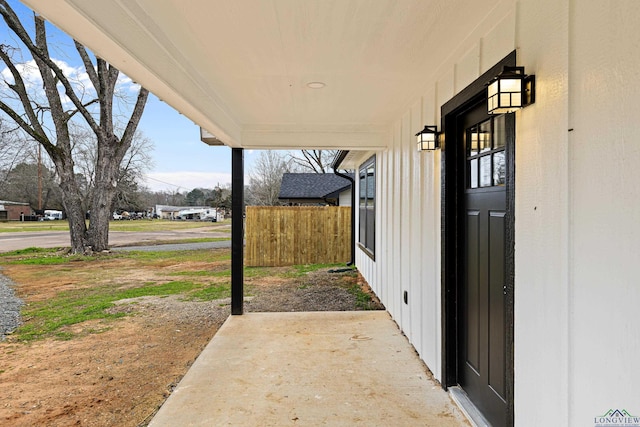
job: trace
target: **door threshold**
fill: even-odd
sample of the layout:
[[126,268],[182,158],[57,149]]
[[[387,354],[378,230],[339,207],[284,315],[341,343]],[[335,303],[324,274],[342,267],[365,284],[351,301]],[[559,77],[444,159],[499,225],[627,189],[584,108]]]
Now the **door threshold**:
[[471,401],[465,391],[460,386],[456,386],[452,387],[448,387],[448,393],[467,418],[473,427],[491,427],[491,425],[477,408]]

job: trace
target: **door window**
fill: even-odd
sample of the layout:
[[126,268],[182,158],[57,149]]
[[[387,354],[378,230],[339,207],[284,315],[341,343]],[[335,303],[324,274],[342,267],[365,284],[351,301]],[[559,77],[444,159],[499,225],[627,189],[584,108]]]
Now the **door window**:
[[505,144],[506,140],[505,115],[489,118],[489,119],[467,129],[465,136],[466,140],[466,187],[471,189],[496,186],[504,186],[506,174],[505,163]]

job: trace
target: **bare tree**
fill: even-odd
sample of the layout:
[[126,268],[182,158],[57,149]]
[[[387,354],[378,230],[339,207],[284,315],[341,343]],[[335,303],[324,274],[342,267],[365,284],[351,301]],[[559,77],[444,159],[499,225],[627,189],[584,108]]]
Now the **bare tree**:
[[27,144],[19,130],[8,126],[8,123],[0,117],[0,193],[2,193],[3,185],[6,181],[10,172],[17,164],[25,161],[28,155],[26,150]]
[[212,207],[230,209],[231,207],[231,183],[222,186],[222,187],[218,184],[214,189],[210,191],[209,196],[207,201],[207,205]]
[[[153,142],[140,131],[136,131],[131,141],[131,145],[121,162],[116,179],[117,186],[115,199],[116,204],[136,205],[130,202],[138,195],[132,193],[137,192],[139,187],[137,183],[141,181],[145,173],[152,165],[151,153],[153,148]],[[74,155],[75,167],[77,171],[84,176],[87,184],[81,190],[88,210],[94,197],[95,188],[97,155],[97,141],[92,131],[85,126],[73,126],[70,130],[72,142],[72,151]],[[130,207],[120,206],[124,209],[130,209]],[[114,206],[109,210],[113,210]]]
[[283,174],[290,171],[290,162],[281,154],[276,151],[266,150],[268,151],[261,151],[250,176],[249,190],[247,196],[247,204],[254,205],[275,206],[280,204],[278,197]]
[[301,150],[299,155],[290,154],[289,157],[292,163],[300,168],[302,172],[328,173],[331,172],[331,164],[337,153],[337,150]]
[[[114,112],[117,95],[116,87],[120,73],[117,69],[102,59],[91,55],[83,45],[74,40],[75,47],[84,66],[87,83],[72,80],[65,74],[59,62],[50,57],[45,21],[34,13],[35,37],[31,37],[6,0],[0,0],[0,13],[9,28],[26,48],[31,56],[41,79],[44,93],[31,91],[21,73],[25,66],[20,49],[4,44],[0,46],[0,58],[7,66],[12,79],[5,78],[4,83],[7,89],[0,103],[0,109],[14,121],[32,138],[42,145],[54,164],[63,194],[63,204],[69,221],[71,248],[72,253],[88,252],[88,250],[101,251],[108,248],[108,235],[111,203],[116,193],[118,175],[122,161],[130,147],[145,106],[148,95],[147,89],[140,88],[123,131],[119,136],[116,131],[118,116]],[[82,194],[75,170],[70,124],[77,117],[81,118],[95,135],[97,148],[94,183],[94,194],[90,204],[90,224],[86,225]],[[62,94],[58,89],[58,85],[63,88]]]
[[111,211],[147,212],[151,206],[144,194],[143,190],[139,184],[140,180],[139,177],[130,172],[126,172],[119,178],[117,192],[112,204]]

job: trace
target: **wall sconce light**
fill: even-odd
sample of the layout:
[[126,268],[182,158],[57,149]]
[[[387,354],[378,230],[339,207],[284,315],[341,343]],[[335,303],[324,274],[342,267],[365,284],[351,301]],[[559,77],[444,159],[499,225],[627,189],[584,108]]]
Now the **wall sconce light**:
[[418,151],[429,150],[431,151],[439,148],[439,135],[437,131],[437,126],[433,126],[425,125],[424,129],[416,134]]
[[515,67],[505,66],[502,72],[488,83],[488,114],[495,114],[510,113],[529,105],[535,102],[535,75],[527,76],[524,72],[524,67]]

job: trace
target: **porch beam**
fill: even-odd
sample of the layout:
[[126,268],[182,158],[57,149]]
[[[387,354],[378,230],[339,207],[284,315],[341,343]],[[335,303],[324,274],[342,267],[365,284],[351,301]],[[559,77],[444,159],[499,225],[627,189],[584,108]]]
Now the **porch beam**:
[[232,213],[231,236],[231,315],[243,315],[243,279],[244,267],[243,263],[244,241],[244,161],[242,148],[232,148]]
[[389,139],[389,132],[387,127],[378,126],[358,127],[316,127],[302,128],[272,125],[268,127],[245,126],[242,131],[242,147],[246,149],[302,149],[306,148],[319,149],[335,149],[340,150],[345,149],[362,150],[383,150],[387,148]]

